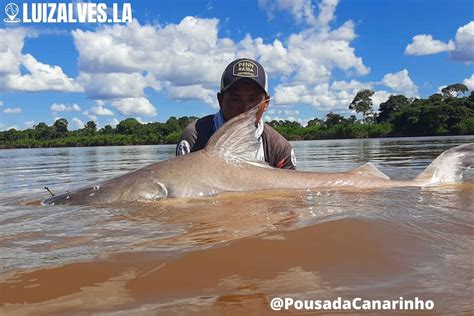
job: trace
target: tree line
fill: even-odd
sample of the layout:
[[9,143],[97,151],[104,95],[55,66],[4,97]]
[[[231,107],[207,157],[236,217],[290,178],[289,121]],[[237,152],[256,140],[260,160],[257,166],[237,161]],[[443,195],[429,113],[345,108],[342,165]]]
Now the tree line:
[[[374,112],[372,98],[374,90],[362,90],[357,93],[352,102],[348,105],[348,109],[362,115],[360,120],[355,114],[347,117],[331,112],[325,115],[322,119],[316,118],[309,120],[307,126],[302,126],[299,122],[284,120],[274,120],[268,123],[289,140],[306,140],[340,138],[352,138],[417,136],[458,135],[474,135],[474,91],[467,96],[468,88],[462,84],[452,84],[442,89],[441,93],[434,94],[426,99],[408,98],[403,95],[391,95],[388,100],[380,104],[378,112]],[[99,129],[94,121],[87,122],[83,128],[71,132],[68,128],[68,121],[63,118],[58,119],[50,126],[43,122],[23,131],[12,129],[0,132],[0,148],[66,147],[85,146],[160,144],[172,144],[178,141],[184,128],[198,118],[185,116],[179,118],[171,117],[164,123],[155,122],[143,124],[133,118],[128,118],[122,121],[114,127],[107,125]]]
[[36,125],[31,128],[21,131],[10,129],[6,131],[0,132],[0,148],[24,148],[47,147],[66,147],[89,146],[128,145],[165,144],[169,144],[176,143],[179,139],[183,130],[188,124],[197,119],[197,117],[171,117],[164,123],[156,122],[143,124],[134,118],[128,118],[123,120],[114,127],[107,125],[99,129],[94,121],[88,121],[83,128],[72,131],[68,130],[68,121],[63,118],[58,119],[50,126],[43,122]]
[[378,112],[374,113],[372,97],[375,91],[366,89],[359,91],[348,106],[349,110],[362,114],[362,119],[358,119],[354,114],[347,117],[331,112],[325,115],[323,119],[316,118],[309,121],[305,128],[300,123],[292,121],[272,121],[268,123],[289,140],[302,140],[348,138],[392,137],[429,136],[460,135],[474,135],[474,91],[467,95],[469,89],[463,84],[456,83],[443,88],[440,93],[433,94],[426,99],[418,98],[409,98],[403,95],[391,95],[388,100],[380,104]]

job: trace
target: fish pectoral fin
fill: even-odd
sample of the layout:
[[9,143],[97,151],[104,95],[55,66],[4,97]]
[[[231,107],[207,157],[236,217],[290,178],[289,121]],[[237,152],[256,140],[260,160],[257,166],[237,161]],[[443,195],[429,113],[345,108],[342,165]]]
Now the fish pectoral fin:
[[351,171],[350,173],[357,174],[365,176],[369,176],[383,179],[388,180],[390,179],[387,175],[380,171],[376,166],[369,162]]
[[136,190],[131,194],[129,194],[128,199],[134,201],[148,202],[152,202],[162,200],[168,198],[168,190],[164,184],[156,180],[151,183],[144,183],[142,189],[140,186],[133,188]]

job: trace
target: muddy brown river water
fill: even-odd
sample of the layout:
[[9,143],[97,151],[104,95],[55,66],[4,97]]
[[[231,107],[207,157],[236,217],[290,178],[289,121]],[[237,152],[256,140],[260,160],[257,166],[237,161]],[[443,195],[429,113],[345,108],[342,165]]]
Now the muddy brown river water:
[[[464,175],[465,183],[425,188],[400,188],[384,190],[321,190],[233,193],[205,198],[168,200],[163,202],[101,206],[41,206],[36,202],[48,196],[45,186],[58,193],[100,181],[173,156],[174,146],[146,146],[0,150],[0,315],[50,315],[95,314],[109,315],[202,314],[256,315],[286,313],[272,311],[270,301],[276,297],[309,300],[363,299],[376,300],[424,299],[435,303],[429,314],[474,314],[474,175],[473,168]],[[441,152],[457,145],[474,142],[474,136],[357,140],[338,140],[294,142],[299,169],[326,172],[348,170],[370,161],[393,179],[412,179],[419,173]],[[287,313],[304,312],[291,307]]]

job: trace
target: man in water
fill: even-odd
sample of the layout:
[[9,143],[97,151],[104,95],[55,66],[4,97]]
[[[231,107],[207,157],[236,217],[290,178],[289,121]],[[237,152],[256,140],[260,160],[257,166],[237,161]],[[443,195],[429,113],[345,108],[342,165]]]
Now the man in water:
[[256,117],[256,124],[257,130],[256,135],[260,142],[260,148],[255,154],[257,160],[265,161],[270,165],[277,168],[296,169],[296,160],[293,148],[286,139],[271,127],[263,122],[262,116],[269,106],[269,98],[267,76],[263,67],[257,62],[250,59],[244,58],[235,60],[228,65],[222,74],[220,92],[216,95],[221,109],[216,114],[206,116],[189,124],[184,131],[176,148],[176,155],[182,155],[199,150],[204,148],[212,134],[216,131],[227,121],[251,109],[255,106],[259,107]]

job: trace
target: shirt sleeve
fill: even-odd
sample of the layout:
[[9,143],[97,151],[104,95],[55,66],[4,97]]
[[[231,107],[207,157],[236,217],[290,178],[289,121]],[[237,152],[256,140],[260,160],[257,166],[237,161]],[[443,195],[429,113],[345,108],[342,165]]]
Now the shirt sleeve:
[[290,144],[288,142],[288,144],[284,146],[279,150],[278,149],[278,154],[275,161],[275,167],[278,168],[285,169],[296,170],[296,157],[294,151],[294,150]]
[[295,153],[290,143],[281,135],[269,125],[265,124],[265,128],[263,136],[264,137],[265,155],[265,160],[272,166],[276,168],[296,170],[296,160]]
[[196,139],[196,122],[194,121],[187,126],[183,132],[180,139],[177,144],[176,149],[176,156],[183,155],[190,153],[195,143]]

